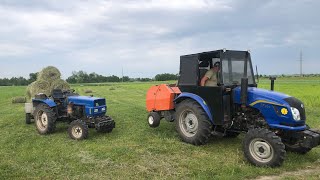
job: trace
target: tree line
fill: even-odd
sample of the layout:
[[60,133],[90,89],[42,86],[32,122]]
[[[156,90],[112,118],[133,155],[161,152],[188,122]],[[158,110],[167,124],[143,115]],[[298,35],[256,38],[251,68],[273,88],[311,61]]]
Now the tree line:
[[37,77],[37,74],[39,73],[30,73],[29,76],[29,78],[27,79],[23,77],[19,77],[5,78],[1,79],[0,77],[0,86],[24,86],[29,84],[35,81],[36,81]]
[[[74,71],[71,76],[66,79],[67,82],[71,84],[82,83],[94,83],[115,82],[129,82],[140,81],[140,82],[157,81],[177,80],[179,75],[175,74],[172,74],[168,73],[158,74],[153,78],[131,78],[128,76],[119,77],[114,75],[108,76],[98,75],[100,74],[94,73],[89,73],[89,74],[83,71]],[[29,78],[19,77],[6,78],[0,79],[0,86],[24,86],[36,81],[38,73],[29,73]]]

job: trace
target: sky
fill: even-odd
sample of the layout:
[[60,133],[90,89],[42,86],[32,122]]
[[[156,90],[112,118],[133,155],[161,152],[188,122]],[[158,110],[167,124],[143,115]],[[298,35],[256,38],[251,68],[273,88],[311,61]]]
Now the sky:
[[50,65],[56,66],[62,73],[64,78],[69,77],[73,71],[82,70],[89,73],[93,72],[107,76],[112,75],[121,76],[123,71],[124,75],[132,77],[152,77],[160,73],[179,73],[179,56],[218,49],[250,50],[253,64],[258,66],[259,74],[298,74],[300,70],[299,61],[300,51],[302,51],[304,73],[320,73],[320,59],[318,55],[320,46],[320,0],[266,0],[262,1],[244,0],[118,0],[70,0],[66,1],[42,0],[0,0],[0,78],[18,76],[28,77],[30,72],[38,72],[44,67]]

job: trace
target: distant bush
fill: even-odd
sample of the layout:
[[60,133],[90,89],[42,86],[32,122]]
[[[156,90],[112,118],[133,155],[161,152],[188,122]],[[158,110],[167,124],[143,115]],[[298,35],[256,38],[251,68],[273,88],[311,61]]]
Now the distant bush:
[[176,80],[178,79],[178,75],[176,74],[165,73],[163,74],[158,74],[155,76],[155,80],[158,81],[163,81],[172,80]]

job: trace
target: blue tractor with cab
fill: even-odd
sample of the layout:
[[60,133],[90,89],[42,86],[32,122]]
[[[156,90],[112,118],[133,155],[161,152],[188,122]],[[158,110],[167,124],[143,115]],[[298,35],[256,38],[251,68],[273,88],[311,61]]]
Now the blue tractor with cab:
[[56,126],[56,122],[59,121],[67,122],[70,124],[68,130],[69,137],[73,139],[78,140],[87,139],[89,131],[88,128],[95,128],[98,132],[107,133],[111,132],[115,126],[114,120],[110,117],[106,115],[107,109],[106,102],[105,98],[100,98],[89,96],[81,96],[73,91],[63,91],[60,89],[55,89],[49,97],[42,93],[38,94],[32,99],[32,103],[25,103],[26,119],[26,123],[29,124],[31,123],[31,119],[33,118],[37,129],[40,134],[48,134],[54,132]]
[[[245,136],[243,140],[243,149],[245,158],[251,163],[257,166],[269,166],[271,167],[280,166],[284,160],[287,151],[292,151],[297,153],[304,154],[320,144],[320,134],[318,130],[311,129],[307,126],[305,108],[304,103],[294,97],[281,93],[273,91],[273,87],[274,79],[272,79],[272,89],[268,90],[257,88],[257,84],[254,76],[250,53],[247,51],[242,51],[226,50],[219,50],[188,55],[180,56],[180,69],[178,82],[174,85],[160,85],[151,87],[147,94],[147,110],[150,112],[147,119],[150,127],[158,127],[162,118],[175,123],[175,127],[182,141],[195,145],[201,145],[206,144],[210,136],[215,135],[219,135],[225,137],[237,137],[240,133],[244,132]],[[201,81],[208,70],[212,68],[215,64],[219,64],[220,67],[216,74],[217,82],[215,86],[201,86]]]

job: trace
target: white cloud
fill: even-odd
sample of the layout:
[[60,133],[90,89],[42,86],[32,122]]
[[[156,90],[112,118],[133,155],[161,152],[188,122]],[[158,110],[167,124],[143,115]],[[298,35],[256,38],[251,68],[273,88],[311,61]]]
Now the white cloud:
[[[53,62],[69,75],[74,70],[96,71],[105,74],[118,74],[123,66],[129,74],[136,76],[148,75],[149,77],[162,72],[178,73],[179,55],[222,48],[239,49],[249,49],[264,54],[275,54],[273,58],[260,56],[257,62],[263,65],[262,72],[268,72],[270,61],[280,54],[288,54],[295,50],[304,48],[315,49],[310,51],[310,59],[316,59],[316,49],[320,44],[319,34],[320,26],[314,23],[314,19],[317,14],[317,2],[285,1],[251,1],[243,0],[239,1],[229,0],[158,0],[102,1],[98,0],[84,1],[72,0],[64,2],[43,0],[35,2],[31,1],[19,2],[10,1],[0,3],[0,66],[16,68],[10,72],[20,74],[25,73],[26,69],[18,69],[17,65],[25,61],[39,62],[36,67]],[[1,70],[0,77],[12,75]],[[282,61],[289,61],[289,58],[283,58]],[[10,61],[13,56],[15,65]]]

